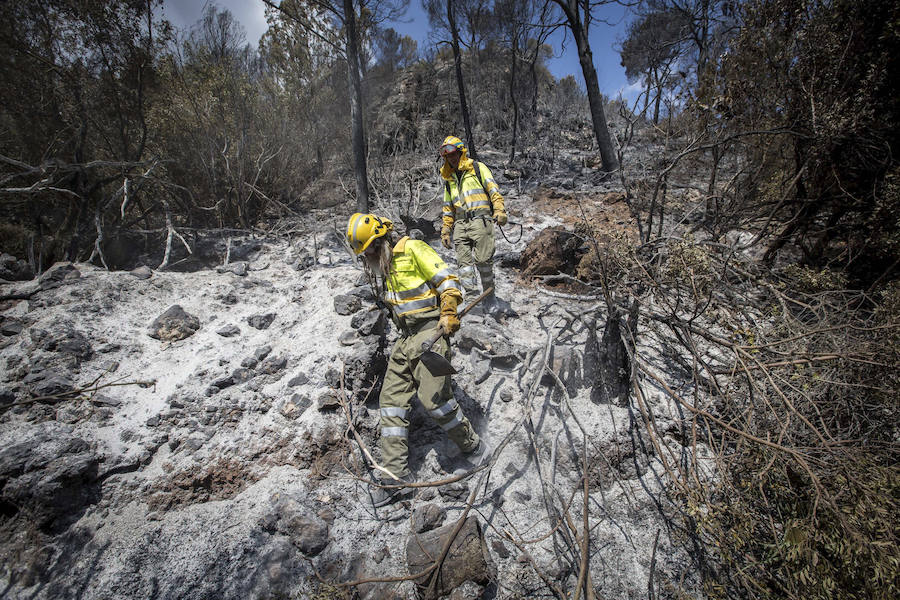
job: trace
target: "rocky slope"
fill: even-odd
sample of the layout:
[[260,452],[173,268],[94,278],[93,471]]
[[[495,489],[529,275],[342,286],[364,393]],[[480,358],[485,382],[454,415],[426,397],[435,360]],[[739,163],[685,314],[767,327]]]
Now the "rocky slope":
[[[109,272],[87,264],[57,265],[36,281],[0,284],[0,295],[32,295],[2,302],[0,451],[1,597],[18,598],[339,598],[345,592],[369,599],[448,595],[452,598],[554,598],[552,587],[572,591],[578,581],[584,522],[590,527],[589,568],[592,586],[609,598],[645,597],[651,577],[668,593],[698,595],[694,568],[681,533],[670,524],[666,476],[643,432],[640,413],[628,402],[600,402],[594,388],[606,357],[599,340],[606,317],[596,300],[553,297],[519,278],[519,254],[543,229],[577,220],[576,196],[613,229],[628,229],[627,211],[586,171],[544,182],[544,190],[505,183],[513,218],[525,225],[520,242],[498,242],[497,288],[519,316],[498,320],[469,315],[454,342],[454,392],[465,413],[497,449],[490,468],[439,486],[422,487],[412,500],[384,509],[372,509],[364,459],[348,422],[371,452],[376,449],[377,379],[395,334],[376,310],[355,266],[335,235],[349,215],[324,212],[307,216],[300,236],[244,239],[247,260],[195,272]],[[453,525],[464,513],[475,522],[483,563],[453,556],[447,564],[471,581],[443,585],[431,594],[411,581],[371,582],[345,589],[339,584],[367,578],[401,578],[411,572],[406,548],[441,526]],[[412,418],[411,466],[419,482],[447,480],[458,465],[453,446],[417,405]],[[678,418],[661,394],[647,399],[661,429]],[[665,441],[676,453],[682,450],[674,437]]]

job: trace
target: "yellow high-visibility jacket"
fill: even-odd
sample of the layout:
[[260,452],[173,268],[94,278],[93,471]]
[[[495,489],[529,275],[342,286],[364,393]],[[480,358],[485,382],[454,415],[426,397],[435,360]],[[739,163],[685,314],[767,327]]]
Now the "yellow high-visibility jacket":
[[[447,163],[441,171],[441,175],[445,182],[442,221],[445,228],[452,229],[456,220],[464,220],[484,216],[490,218],[495,212],[504,210],[504,200],[489,168],[482,163],[464,157],[460,162],[458,171],[453,169]],[[480,179],[476,173],[475,168],[479,169]]]
[[462,300],[462,294],[458,276],[452,272],[436,252],[425,242],[404,237],[393,247],[392,270],[385,283],[386,289],[385,302],[390,305],[395,315],[403,322],[408,319],[437,318],[440,313],[441,298],[446,294],[457,297],[457,306]]

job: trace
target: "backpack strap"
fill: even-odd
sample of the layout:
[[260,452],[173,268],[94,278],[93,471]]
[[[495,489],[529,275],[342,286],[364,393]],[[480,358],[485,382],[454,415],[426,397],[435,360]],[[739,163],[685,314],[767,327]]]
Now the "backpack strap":
[[473,160],[474,164],[474,168],[477,179],[482,189],[485,193],[489,197],[482,178],[481,167],[482,163]]

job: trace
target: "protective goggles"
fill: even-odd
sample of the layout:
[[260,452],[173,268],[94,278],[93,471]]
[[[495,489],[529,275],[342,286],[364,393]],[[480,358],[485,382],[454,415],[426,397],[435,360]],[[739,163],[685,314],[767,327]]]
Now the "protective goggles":
[[439,152],[442,157],[452,154],[461,150],[455,145],[448,144],[441,147]]

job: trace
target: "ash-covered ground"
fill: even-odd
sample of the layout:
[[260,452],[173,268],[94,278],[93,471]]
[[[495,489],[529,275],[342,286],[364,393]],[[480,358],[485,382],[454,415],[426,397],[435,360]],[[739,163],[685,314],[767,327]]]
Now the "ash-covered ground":
[[[453,524],[465,512],[478,522],[485,565],[456,565],[480,580],[438,591],[453,598],[556,598],[552,587],[573,591],[579,575],[581,548],[588,547],[591,584],[607,598],[646,598],[650,577],[668,594],[702,595],[684,532],[672,524],[667,478],[632,400],[599,402],[594,389],[605,319],[602,301],[587,294],[550,293],[520,277],[519,258],[528,243],[550,226],[571,226],[584,206],[612,230],[628,230],[627,211],[606,186],[558,188],[552,180],[542,188],[504,189],[513,220],[523,224],[524,236],[513,244],[499,237],[496,270],[498,292],[518,315],[499,319],[468,315],[453,342],[454,394],[475,427],[497,447],[490,468],[449,484],[420,488],[413,499],[376,511],[369,500],[368,469],[350,425],[377,458],[377,387],[395,332],[374,307],[361,273],[337,238],[349,215],[332,210],[309,215],[291,234],[234,238],[233,246],[250,248],[243,260],[191,272],[105,270],[89,264],[57,265],[37,281],[0,284],[0,295],[32,295],[2,302],[0,449],[0,590],[3,598],[342,598],[414,598],[428,595],[409,580],[341,587],[348,582],[409,576],[406,545],[439,526]],[[448,480],[458,463],[454,447],[418,405],[411,420],[411,468],[419,482]],[[645,398],[661,432],[680,418],[662,393]],[[661,441],[672,453],[685,452],[674,435]],[[153,321],[177,305],[161,327]],[[432,243],[452,266],[454,256]],[[586,522],[590,542],[582,545]]]

